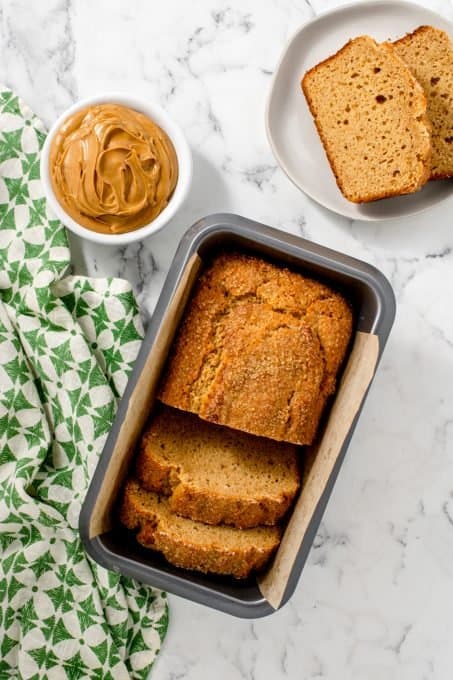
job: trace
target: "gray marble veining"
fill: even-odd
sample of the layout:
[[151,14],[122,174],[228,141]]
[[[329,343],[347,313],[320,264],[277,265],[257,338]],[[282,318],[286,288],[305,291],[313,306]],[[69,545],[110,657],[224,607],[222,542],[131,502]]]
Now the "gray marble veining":
[[[221,211],[236,212],[346,252],[377,265],[392,281],[398,301],[397,320],[379,371],[295,596],[285,608],[266,620],[241,621],[172,597],[170,632],[152,677],[156,680],[269,680],[322,678],[336,680],[451,680],[453,665],[451,618],[453,595],[453,257],[452,202],[448,202],[420,216],[379,224],[351,222],[317,206],[294,187],[275,163],[265,136],[263,113],[271,75],[287,40],[303,21],[335,4],[335,0],[244,0],[153,3],[148,0],[44,0],[40,2],[5,0],[0,7],[0,79],[17,91],[48,124],[75,99],[104,90],[122,90],[148,97],[163,105],[184,129],[194,153],[194,183],[185,207],[165,230],[144,242],[124,248],[103,248],[71,238],[76,272],[120,276],[132,281],[143,309],[151,313],[178,242],[185,229],[200,216]],[[425,0],[425,4],[453,19],[452,0]]]

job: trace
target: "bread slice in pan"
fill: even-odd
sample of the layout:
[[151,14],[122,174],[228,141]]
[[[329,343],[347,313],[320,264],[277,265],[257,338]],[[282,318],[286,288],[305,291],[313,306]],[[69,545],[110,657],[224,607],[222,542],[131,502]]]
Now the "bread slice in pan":
[[123,524],[131,530],[138,529],[137,540],[144,546],[162,553],[169,562],[178,567],[209,573],[230,575],[239,579],[247,577],[252,571],[262,568],[270,558],[277,547],[280,539],[280,530],[276,527],[261,527],[250,529],[239,529],[223,525],[219,526],[208,525],[178,516],[172,512],[166,499],[141,488],[136,480],[130,479],[126,482],[120,509],[120,518]]
[[138,479],[143,487],[168,496],[169,507],[179,515],[211,524],[229,524],[241,528],[276,524],[288,509],[298,489],[299,484],[298,455],[296,446],[258,437],[208,423],[194,415],[164,406],[153,418],[142,440],[136,467]]
[[393,43],[394,48],[398,56],[403,59],[415,77],[421,85],[427,99],[427,112],[432,128],[432,155],[430,179],[441,179],[453,176],[453,45],[448,35],[444,31],[428,26],[421,26],[412,33]]
[[302,87],[339,188],[348,200],[359,203],[415,192],[422,187],[429,178],[431,158],[430,129],[426,113],[426,100],[421,87],[408,68],[389,43],[378,44],[368,36],[360,36],[349,42],[335,54],[308,71],[303,78]]

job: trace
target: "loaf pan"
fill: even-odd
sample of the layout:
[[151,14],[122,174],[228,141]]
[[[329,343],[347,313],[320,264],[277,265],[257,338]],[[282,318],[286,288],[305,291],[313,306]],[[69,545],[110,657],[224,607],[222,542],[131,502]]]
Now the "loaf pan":
[[[303,569],[393,322],[395,313],[394,294],[386,278],[371,265],[303,239],[235,215],[219,214],[201,219],[186,232],[179,245],[151,320],[131,377],[89,488],[80,517],[80,532],[86,550],[93,559],[107,568],[199,603],[243,618],[255,618],[273,613],[291,597]],[[131,466],[135,447],[154,404],[157,385],[178,323],[204,261],[226,249],[253,253],[325,282],[344,294],[352,304],[355,323],[353,341],[334,400],[329,406],[316,446],[305,452],[306,465],[302,490],[289,519],[280,547],[272,564],[263,574],[241,581],[226,577],[204,575],[174,567],[158,554],[141,547],[131,533],[121,527],[117,518],[118,493]]]

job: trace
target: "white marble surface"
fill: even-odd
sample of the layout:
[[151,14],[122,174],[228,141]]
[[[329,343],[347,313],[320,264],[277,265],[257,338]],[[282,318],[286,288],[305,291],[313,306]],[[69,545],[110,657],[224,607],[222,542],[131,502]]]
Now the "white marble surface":
[[[287,38],[310,16],[335,4],[332,0],[243,0],[149,1],[90,0],[4,0],[0,7],[0,80],[14,88],[48,124],[75,99],[107,89],[125,90],[158,100],[178,120],[188,136],[195,157],[193,190],[184,209],[165,231],[143,243],[120,249],[108,249],[74,241],[75,271],[124,276],[133,282],[143,307],[152,310],[181,233],[198,217],[217,211],[237,212],[367,260],[382,269],[394,284],[398,305],[397,320],[383,360],[305,570],[291,603],[271,617],[253,622],[237,620],[171,596],[171,626],[165,647],[152,675],[155,680],[269,680],[323,678],[335,680],[450,680],[453,673],[452,614],[453,586],[453,256],[452,201],[420,216],[383,224],[352,223],[318,207],[290,184],[272,157],[265,135],[263,112],[271,75]],[[426,5],[453,19],[453,0],[426,1]]]

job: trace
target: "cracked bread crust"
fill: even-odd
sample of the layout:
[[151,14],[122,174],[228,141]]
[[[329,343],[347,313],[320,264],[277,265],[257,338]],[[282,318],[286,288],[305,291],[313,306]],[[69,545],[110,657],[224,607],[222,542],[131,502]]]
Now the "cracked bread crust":
[[120,521],[130,530],[138,529],[137,541],[146,547],[162,553],[167,560],[175,566],[207,573],[230,575],[239,579],[245,578],[253,571],[261,569],[271,557],[280,542],[280,530],[276,527],[261,527],[250,529],[241,529],[225,526],[210,526],[181,517],[171,512],[167,500],[154,493],[142,489],[136,480],[130,478],[125,485],[120,507]]
[[170,406],[196,413],[203,419],[257,435],[297,444],[312,444],[323,408],[328,397],[334,391],[336,375],[343,359],[352,332],[352,315],[349,306],[342,297],[323,284],[253,256],[229,253],[218,256],[199,280],[174,344],[159,394],[161,401]]
[[303,76],[301,86],[338,186],[345,198],[354,203],[364,203],[417,191],[429,180],[431,164],[430,122],[426,114],[427,104],[422,88],[392,45],[388,43],[377,44],[370,36],[360,36],[346,43],[339,51],[311,69]]
[[179,515],[210,524],[228,524],[241,528],[249,528],[261,525],[275,525],[287,511],[299,487],[298,452],[295,446],[258,437],[208,423],[191,414],[164,406],[156,413],[142,439],[135,472],[144,489],[167,495],[170,509]]

